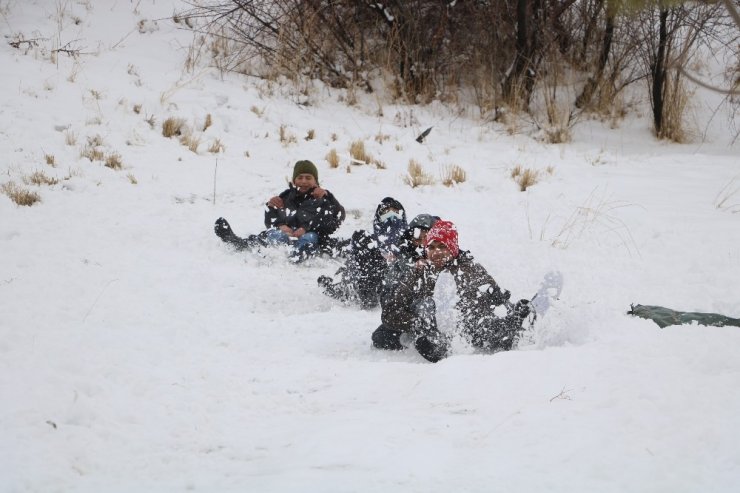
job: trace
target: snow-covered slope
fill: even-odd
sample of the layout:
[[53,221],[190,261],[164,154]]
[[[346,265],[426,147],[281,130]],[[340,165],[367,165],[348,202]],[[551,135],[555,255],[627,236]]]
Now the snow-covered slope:
[[[181,2],[95,0],[86,2],[5,2],[0,5],[5,43],[0,44],[0,185],[12,182],[38,192],[42,202],[22,208],[0,194],[0,491],[472,491],[731,492],[740,484],[740,381],[740,328],[676,327],[664,329],[625,314],[631,301],[740,317],[740,160],[727,135],[711,133],[705,142],[679,145],[653,141],[647,121],[636,118],[611,131],[595,121],[580,123],[570,144],[548,145],[460,115],[441,106],[403,107],[371,95],[350,109],[341,102],[341,93],[316,83],[303,89],[204,69],[184,71],[192,34],[169,19]],[[410,215],[431,212],[457,223],[461,241],[515,297],[531,297],[545,272],[558,268],[566,284],[561,298],[518,351],[488,355],[463,351],[433,366],[413,352],[387,353],[371,349],[370,336],[381,314],[343,306],[320,294],[315,278],[336,271],[337,261],[319,258],[294,267],[279,250],[262,256],[233,253],[213,235],[213,220],[224,215],[241,236],[261,230],[264,200],[285,188],[294,161],[306,158],[318,164],[322,185],[332,190],[350,213],[339,235],[370,226],[377,201],[390,195],[402,201]],[[465,169],[468,180],[455,186],[408,187],[402,178],[412,157],[438,178],[448,165]],[[162,135],[161,125],[168,117],[183,118],[201,140],[197,153]],[[386,168],[348,165],[348,147],[359,139]],[[96,150],[121,156],[120,171],[80,156],[91,140],[103,143]],[[521,193],[510,176],[516,165],[541,171],[540,182]],[[59,182],[52,185],[22,185],[36,170]],[[343,160],[332,170],[324,158],[334,147]],[[60,46],[81,51],[77,58],[49,51]],[[432,124],[434,128],[423,145],[413,139]],[[20,34],[38,44],[8,45]],[[217,154],[207,151],[217,138],[226,150]]]

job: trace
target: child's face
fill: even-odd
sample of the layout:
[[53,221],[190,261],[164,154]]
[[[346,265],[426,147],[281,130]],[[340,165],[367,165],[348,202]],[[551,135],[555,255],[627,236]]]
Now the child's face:
[[427,259],[431,261],[434,266],[438,269],[440,269],[446,264],[454,258],[453,254],[445,244],[437,241],[432,241],[427,245],[426,250]]
[[302,193],[306,193],[308,190],[317,186],[317,182],[315,178],[312,174],[308,173],[302,173],[297,176],[294,180],[294,186]]

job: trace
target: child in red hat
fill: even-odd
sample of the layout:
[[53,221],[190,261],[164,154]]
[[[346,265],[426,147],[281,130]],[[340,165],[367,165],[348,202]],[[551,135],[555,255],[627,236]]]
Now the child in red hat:
[[[452,274],[459,298],[457,305],[461,332],[474,347],[489,351],[508,350],[512,348],[522,327],[522,323],[529,313],[528,300],[522,300],[516,304],[509,302],[510,292],[501,289],[493,278],[468,252],[459,250],[457,229],[453,223],[440,219],[429,229],[425,239],[426,257],[398,273],[395,279],[387,280],[381,296],[381,326],[371,335],[375,348],[396,350],[405,349],[402,339],[410,340],[423,358],[435,363],[449,354],[449,338],[438,330],[436,322],[436,309],[433,298],[437,278],[442,271]],[[494,308],[502,305],[507,309],[507,316],[501,317],[494,314]]]

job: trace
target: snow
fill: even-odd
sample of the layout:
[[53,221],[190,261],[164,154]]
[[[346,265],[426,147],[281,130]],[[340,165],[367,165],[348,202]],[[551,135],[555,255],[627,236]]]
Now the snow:
[[[205,69],[183,70],[193,35],[169,19],[183,2],[144,1],[53,2],[2,2],[2,35],[46,38],[35,47],[1,45],[0,102],[0,185],[40,171],[59,180],[54,186],[26,186],[41,194],[42,203],[23,208],[0,196],[0,492],[249,491],[371,491],[732,492],[740,486],[740,327],[666,327],[625,315],[630,303],[657,304],[680,310],[714,312],[740,318],[740,192],[731,188],[740,175],[737,144],[731,146],[733,123],[715,114],[710,126],[696,125],[705,138],[679,145],[652,139],[648,114],[632,115],[617,127],[582,120],[569,144],[551,145],[436,105],[407,107],[361,93],[359,105],[348,107],[338,100],[341,92],[316,83],[303,88]],[[265,200],[283,190],[296,160],[309,158],[318,164],[321,182],[349,211],[338,237],[371,225],[376,205],[386,195],[402,201],[410,218],[425,211],[455,222],[462,243],[515,298],[531,298],[547,271],[560,270],[566,282],[561,296],[517,351],[488,355],[462,350],[438,364],[428,364],[415,351],[385,352],[372,349],[369,336],[379,323],[380,312],[344,306],[320,294],[315,279],[335,272],[339,262],[321,257],[295,267],[280,249],[257,255],[231,252],[213,233],[213,221],[223,215],[240,236],[260,231]],[[402,178],[412,157],[437,178],[449,164],[463,167],[468,180],[455,186],[408,187]],[[214,124],[200,134],[199,153],[161,135],[161,124],[170,115],[202,128],[208,113]],[[361,139],[387,169],[343,163],[333,170],[323,158],[333,147],[344,156],[352,141]],[[113,170],[79,156],[88,138],[102,136],[105,153],[119,152],[125,169]],[[522,193],[509,175],[516,165],[541,170],[541,181]],[[75,59],[59,53],[53,63],[48,50],[74,40],[86,53]],[[720,96],[696,91],[696,115],[707,115]],[[218,156],[206,150],[216,138],[226,147]],[[419,145],[415,136],[433,124],[434,131]],[[279,142],[280,125],[296,142]],[[46,154],[55,155],[56,167],[44,163]],[[64,143],[71,132],[77,144]]]

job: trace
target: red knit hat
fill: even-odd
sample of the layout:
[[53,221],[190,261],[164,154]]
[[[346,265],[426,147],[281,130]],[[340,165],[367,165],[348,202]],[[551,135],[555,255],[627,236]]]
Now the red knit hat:
[[432,241],[437,241],[445,245],[450,251],[455,258],[459,255],[458,234],[455,225],[451,222],[443,220],[438,220],[429,230],[426,236],[425,243],[425,247],[429,245]]

